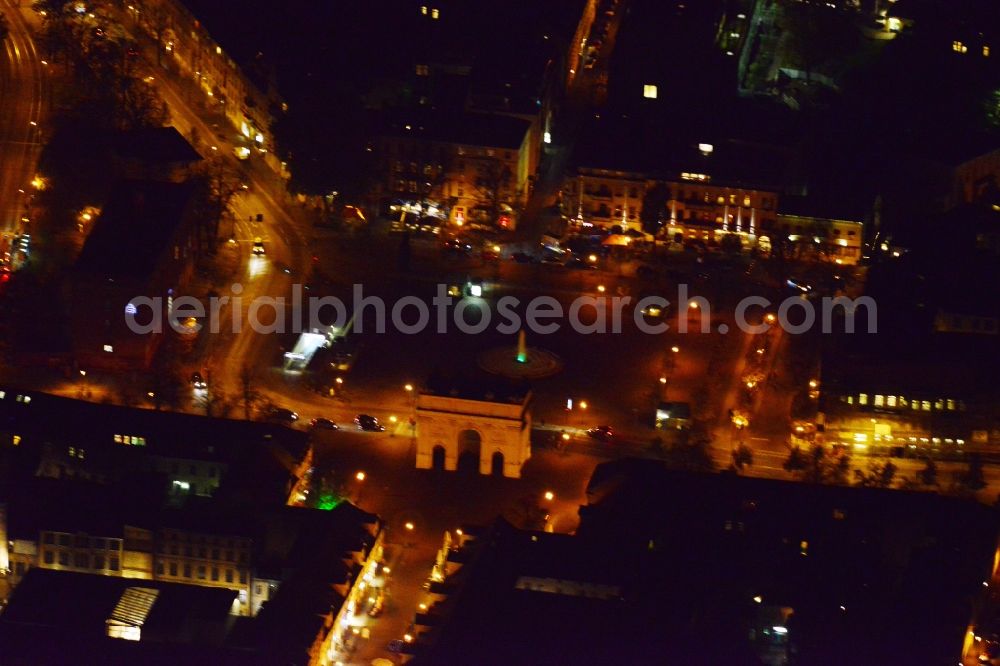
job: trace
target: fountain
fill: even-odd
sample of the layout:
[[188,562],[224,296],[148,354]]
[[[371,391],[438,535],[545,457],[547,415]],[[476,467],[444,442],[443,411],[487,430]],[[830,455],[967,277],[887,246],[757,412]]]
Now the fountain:
[[563,363],[559,357],[551,352],[539,348],[527,346],[525,330],[521,329],[518,334],[517,347],[503,347],[492,349],[480,354],[478,361],[481,368],[489,373],[499,375],[511,379],[538,379],[551,376],[561,371],[563,367]]

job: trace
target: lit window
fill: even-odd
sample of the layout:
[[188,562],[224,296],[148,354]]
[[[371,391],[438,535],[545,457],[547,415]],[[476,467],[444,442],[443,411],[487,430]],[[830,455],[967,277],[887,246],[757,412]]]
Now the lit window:
[[747,207],[751,206],[751,199],[749,195],[744,195],[743,202],[743,207]]
[[987,44],[982,47],[982,53],[983,57],[989,57],[990,55],[990,48]]
[[866,394],[859,394],[858,399],[858,404],[863,406],[868,404],[868,395]]
[[699,143],[698,146],[699,150],[702,154],[707,155],[712,153],[714,149],[714,145],[707,143]]
[[429,66],[425,64],[418,64],[415,66],[416,76],[429,76]]
[[967,52],[968,48],[963,42],[957,40],[953,42],[952,48],[954,52],[961,53],[963,54]]
[[216,54],[221,56],[222,52],[221,46],[216,46]]
[[12,436],[12,442],[13,446],[17,446],[20,444],[21,440],[21,436],[16,434]]
[[105,344],[104,346],[103,344],[103,351],[109,353],[113,353],[113,346],[109,344]]
[[931,409],[931,405],[930,401],[926,400],[922,401],[922,410],[925,411],[930,411]]
[[440,15],[439,9],[438,8],[435,8],[431,9],[431,18],[435,20],[439,19]]
[[874,407],[880,407],[884,406],[884,396],[880,394],[876,394],[874,397]]
[[908,404],[906,397],[901,396],[898,398],[899,402],[899,406],[902,407],[906,407]]
[[914,410],[918,410],[920,409],[921,401],[917,400],[913,400],[911,403],[911,408]]
[[897,405],[897,397],[893,395],[891,395],[887,397],[886,404],[888,407],[896,407]]
[[847,404],[852,405],[854,404],[854,400],[853,396],[847,396],[846,399]]
[[950,411],[954,411],[956,408],[955,400],[953,399],[948,399],[947,402],[947,409]]
[[643,87],[643,97],[649,99],[656,99],[658,96],[658,89],[656,85],[652,84],[645,84]]
[[934,404],[934,408],[937,410],[944,410],[945,406],[945,401],[942,399],[937,399]]
[[117,443],[123,443],[123,436],[120,434],[115,434],[114,437],[114,442]]

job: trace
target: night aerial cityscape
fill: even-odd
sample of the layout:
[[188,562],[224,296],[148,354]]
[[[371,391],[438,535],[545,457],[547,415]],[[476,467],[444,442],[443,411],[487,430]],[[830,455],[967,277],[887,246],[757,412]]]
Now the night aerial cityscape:
[[525,665],[1000,666],[1000,0],[0,0],[0,665],[520,666]]

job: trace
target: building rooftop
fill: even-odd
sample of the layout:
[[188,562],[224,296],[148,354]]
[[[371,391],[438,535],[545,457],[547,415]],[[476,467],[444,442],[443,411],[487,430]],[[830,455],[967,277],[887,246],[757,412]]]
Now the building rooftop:
[[[281,425],[234,419],[210,418],[198,415],[95,403],[36,392],[28,392],[0,388],[0,421],[12,432],[18,432],[25,441],[31,439],[72,443],[97,448],[119,449],[134,446],[147,455],[204,460],[233,461],[246,455],[250,446],[274,445],[282,447],[295,456],[301,457],[307,449],[307,434]],[[128,442],[118,441],[115,436],[131,438]],[[142,438],[141,443],[131,441],[132,436]]]
[[237,592],[227,589],[32,568],[18,585],[0,619],[0,635],[44,627],[50,635],[66,639],[79,638],[89,643],[108,633],[106,623],[110,620],[140,628],[143,640],[183,643],[210,642],[211,634],[204,625],[225,626]]
[[149,164],[191,163],[201,161],[202,157],[180,133],[174,126],[166,127],[147,127],[118,132],[111,136],[110,141],[114,153],[120,157],[136,160]]
[[421,390],[421,394],[489,402],[497,402],[518,404],[524,402],[530,394],[530,387],[525,383],[483,373],[448,373],[440,371],[430,375]]
[[123,278],[148,279],[157,266],[169,242],[185,219],[194,191],[193,185],[154,181],[124,180],[113,189],[84,245],[75,267],[77,273],[104,278]]
[[382,126],[383,135],[402,138],[516,150],[520,148],[530,125],[529,121],[511,116],[477,112],[412,110],[387,113]]

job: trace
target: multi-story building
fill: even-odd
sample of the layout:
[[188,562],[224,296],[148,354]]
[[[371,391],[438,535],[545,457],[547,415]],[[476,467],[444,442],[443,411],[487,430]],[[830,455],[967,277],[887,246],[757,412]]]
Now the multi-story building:
[[[157,41],[160,51],[158,58],[174,62],[183,75],[193,80],[205,96],[205,102],[226,118],[245,140],[243,148],[260,152],[276,171],[282,167],[274,154],[274,142],[271,133],[275,110],[283,108],[284,104],[274,85],[273,76],[255,61],[238,63],[210,31],[207,23],[211,23],[214,32],[225,32],[226,25],[216,20],[217,9],[192,0],[143,0],[127,5],[132,19]],[[227,44],[227,49],[235,48],[234,44]]]
[[[718,145],[706,143],[665,146],[649,151],[642,146],[630,151],[625,147],[602,158],[596,153],[585,155],[574,176],[567,178],[562,191],[563,208],[566,215],[582,226],[617,227],[640,230],[643,218],[658,220],[659,234],[672,238],[713,241],[728,233],[740,234],[748,244],[756,242],[762,231],[773,227],[777,214],[779,187],[773,164],[763,168],[761,155],[776,152],[770,147],[727,140]],[[643,205],[654,200],[662,209],[644,214]],[[654,190],[659,190],[659,196],[648,197]],[[601,166],[602,162],[614,163],[608,167]]]
[[813,258],[841,265],[857,265],[861,260],[864,241],[864,224],[860,215],[846,213],[834,214],[807,199],[786,197],[781,201],[776,223],[770,222],[761,232],[768,237],[773,246],[778,239],[789,244],[795,257],[803,259]]
[[382,180],[381,189],[383,197],[428,215],[448,219],[457,226],[479,223],[512,230],[516,224],[518,214],[530,193],[539,159],[538,123],[510,116],[469,113],[433,114],[410,114],[411,119],[390,121],[378,141]]

